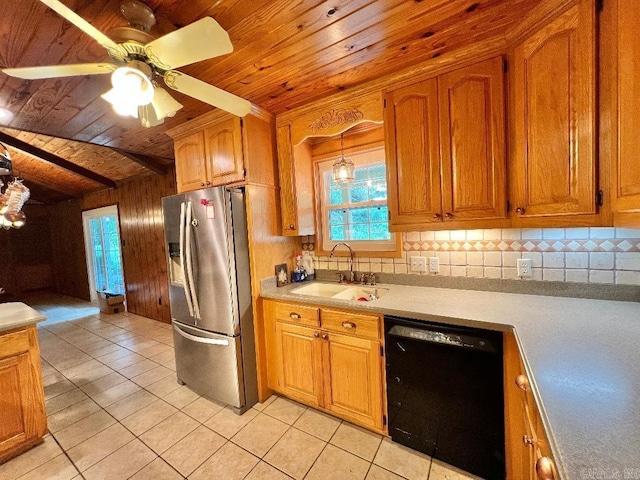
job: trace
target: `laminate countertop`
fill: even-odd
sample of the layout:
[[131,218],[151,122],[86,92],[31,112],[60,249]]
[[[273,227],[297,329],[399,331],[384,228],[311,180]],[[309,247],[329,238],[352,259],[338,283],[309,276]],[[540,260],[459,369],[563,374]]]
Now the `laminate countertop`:
[[11,329],[39,322],[44,320],[47,318],[43,314],[23,303],[19,302],[9,302],[5,303],[0,303],[0,332]]
[[590,478],[640,479],[640,303],[632,302],[567,298],[533,295],[382,284],[376,286],[390,291],[376,301],[366,303],[290,293],[297,288],[311,282],[264,290],[261,297],[368,311],[417,319],[505,331],[514,331],[549,439],[560,476],[566,480]]

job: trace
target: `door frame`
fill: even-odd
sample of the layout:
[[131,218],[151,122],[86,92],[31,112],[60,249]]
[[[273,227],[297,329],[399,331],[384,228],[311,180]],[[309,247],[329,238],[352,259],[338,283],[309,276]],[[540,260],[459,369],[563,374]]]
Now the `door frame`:
[[[93,303],[98,303],[95,284],[94,261],[91,246],[90,232],[88,228],[88,222],[91,218],[95,218],[110,215],[115,215],[120,243],[121,248],[122,246],[122,239],[119,221],[119,213],[118,204],[93,209],[82,211],[82,220],[86,262],[88,277],[90,298]],[[122,247],[120,250],[120,265],[123,275],[125,286],[125,300],[126,298],[126,279],[124,276],[124,271]]]

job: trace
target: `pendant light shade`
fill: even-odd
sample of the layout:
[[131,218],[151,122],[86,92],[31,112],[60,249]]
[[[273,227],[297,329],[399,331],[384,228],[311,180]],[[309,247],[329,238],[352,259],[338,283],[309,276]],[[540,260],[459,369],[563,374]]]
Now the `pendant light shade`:
[[334,183],[348,183],[352,182],[355,178],[355,167],[354,162],[344,156],[343,134],[341,134],[341,158],[334,163],[332,169],[332,175]]

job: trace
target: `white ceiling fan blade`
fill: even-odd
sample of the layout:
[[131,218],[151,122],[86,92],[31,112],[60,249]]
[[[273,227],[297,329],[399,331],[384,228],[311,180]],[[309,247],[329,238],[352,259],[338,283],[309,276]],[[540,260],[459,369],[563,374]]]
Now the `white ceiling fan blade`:
[[154,64],[164,70],[174,69],[204,60],[233,52],[233,47],[226,31],[211,17],[205,17],[197,21],[148,43],[145,47],[145,52]]
[[166,73],[164,79],[167,86],[177,91],[190,96],[240,117],[246,116],[251,110],[251,103],[244,99],[192,77],[176,71],[171,71]]
[[60,65],[33,67],[11,68],[2,69],[2,72],[10,76],[29,80],[50,78],[111,73],[116,70],[117,66],[107,63],[95,63],[91,64],[80,64]]
[[93,38],[104,47],[119,52],[121,51],[121,47],[107,36],[94,27],[88,22],[58,0],[40,0],[40,2],[46,5],[87,34]]

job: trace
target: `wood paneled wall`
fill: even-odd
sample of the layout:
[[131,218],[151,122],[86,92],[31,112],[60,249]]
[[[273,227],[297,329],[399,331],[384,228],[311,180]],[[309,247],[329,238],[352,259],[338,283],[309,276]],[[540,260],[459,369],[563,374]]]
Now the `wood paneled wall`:
[[22,294],[34,290],[50,288],[54,286],[52,274],[53,268],[51,250],[51,238],[48,215],[48,207],[41,205],[26,205],[23,210],[27,217],[27,223],[20,229],[0,230],[0,285],[7,293],[0,300],[19,299]]
[[166,176],[150,175],[124,182],[116,189],[92,193],[80,200],[62,203],[52,207],[52,230],[56,271],[56,287],[62,293],[88,299],[89,295],[81,215],[82,211],[113,205],[118,205],[124,271],[128,311],[164,322],[170,322],[167,272],[161,206],[161,198],[176,193],[175,175],[172,169]]

